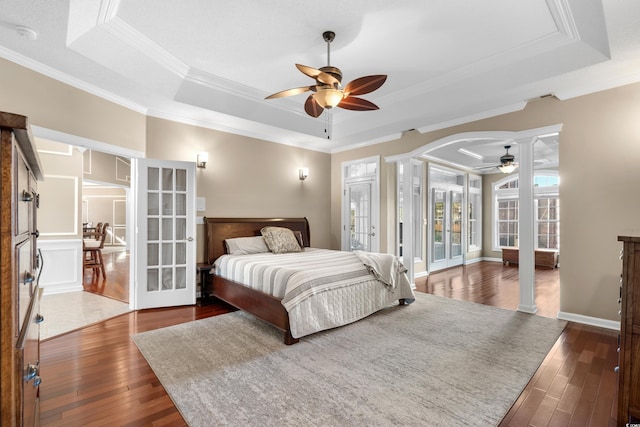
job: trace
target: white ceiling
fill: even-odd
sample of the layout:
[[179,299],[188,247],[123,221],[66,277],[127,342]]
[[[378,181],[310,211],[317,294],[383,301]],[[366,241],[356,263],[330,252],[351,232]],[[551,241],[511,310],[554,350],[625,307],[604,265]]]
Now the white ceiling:
[[[108,0],[0,0],[0,56],[148,115],[189,123],[267,140],[327,152],[335,152],[354,147],[398,138],[408,129],[424,132],[523,108],[527,101],[551,94],[563,99],[640,81],[640,2],[636,0],[431,0],[325,0],[321,2],[305,0],[144,0],[130,1]],[[327,49],[321,33],[333,30],[337,35],[331,46],[331,64],[343,70],[343,83],[368,74],[388,74],[387,82],[377,91],[361,96],[377,104],[381,110],[364,112],[336,109],[315,119],[303,113],[306,94],[265,101],[266,95],[286,89],[315,83],[297,70],[295,62],[317,68],[327,64]],[[474,146],[482,156],[500,158],[505,141],[491,140],[485,148]],[[467,163],[464,156],[456,160],[469,167],[479,166],[479,162]],[[462,145],[448,146],[450,156]],[[29,40],[29,30],[36,31],[37,39]],[[331,139],[326,136],[327,121]]]

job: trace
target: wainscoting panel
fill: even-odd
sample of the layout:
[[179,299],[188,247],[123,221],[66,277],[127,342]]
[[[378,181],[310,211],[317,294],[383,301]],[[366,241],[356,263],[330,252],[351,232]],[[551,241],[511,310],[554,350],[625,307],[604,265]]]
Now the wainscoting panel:
[[39,239],[38,246],[42,254],[42,268],[39,281],[40,286],[43,290],[45,295],[82,290],[82,258],[83,254],[82,247],[82,240],[78,239],[56,240],[45,240]]

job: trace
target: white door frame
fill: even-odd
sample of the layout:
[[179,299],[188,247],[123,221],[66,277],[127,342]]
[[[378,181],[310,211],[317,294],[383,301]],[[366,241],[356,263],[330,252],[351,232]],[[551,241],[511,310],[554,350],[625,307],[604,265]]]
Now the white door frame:
[[[371,192],[370,221],[372,232],[369,251],[374,252],[378,252],[380,247],[379,241],[380,237],[380,219],[380,156],[374,156],[372,157],[343,162],[341,166],[342,193],[341,210],[341,249],[345,251],[350,251],[350,216],[349,212],[350,202],[347,198],[347,186],[352,184],[367,183],[371,183]],[[375,174],[366,174],[354,177],[346,177],[347,167],[359,164],[368,164],[375,163]]]
[[[109,144],[95,140],[35,125],[31,125],[32,133],[37,137],[71,145],[80,149],[88,149],[102,152],[114,155],[126,157],[131,159],[144,158],[144,152],[134,150]],[[130,292],[129,303],[129,309],[135,309],[131,295],[135,290],[135,267],[130,262],[129,273]],[[129,192],[131,197],[128,197],[127,202],[128,218],[135,218],[134,210],[137,197]],[[133,240],[133,231],[134,225],[133,221],[128,221],[130,232],[130,238],[127,240],[132,243],[129,245],[130,257],[135,257],[135,248]]]

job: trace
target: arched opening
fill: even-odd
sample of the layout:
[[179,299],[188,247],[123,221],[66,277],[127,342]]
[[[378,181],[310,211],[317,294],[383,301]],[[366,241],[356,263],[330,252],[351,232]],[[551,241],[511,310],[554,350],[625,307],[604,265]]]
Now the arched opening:
[[[443,233],[447,232],[460,238],[455,243],[461,245],[460,261],[465,264],[482,260],[500,260],[501,256],[493,244],[494,226],[490,213],[491,191],[487,191],[487,183],[502,179],[507,173],[517,175],[520,184],[517,189],[518,199],[518,221],[520,303],[517,310],[535,314],[535,265],[534,254],[540,234],[536,227],[539,223],[534,178],[536,170],[543,169],[557,172],[559,163],[558,148],[561,125],[544,127],[517,132],[495,131],[474,132],[452,135],[430,143],[404,154],[385,158],[385,162],[397,164],[398,174],[410,169],[412,162],[422,162],[439,171],[450,171],[456,180],[457,189],[462,190],[462,201],[457,205],[462,221],[457,223],[454,218],[437,218],[430,214],[416,220],[416,199],[408,197],[397,198],[399,239],[402,243],[402,258],[411,273],[411,279],[429,273],[435,264],[428,262],[421,268],[414,255],[414,243],[426,234],[427,238],[422,249],[430,262],[438,254],[442,255],[442,247],[436,252],[434,238],[446,236],[435,232],[438,225]],[[429,174],[424,180],[425,213],[439,212],[434,189],[443,186]],[[509,154],[514,156],[514,171],[500,170],[506,146]],[[404,194],[411,194],[413,181],[398,176],[397,181],[405,183]]]

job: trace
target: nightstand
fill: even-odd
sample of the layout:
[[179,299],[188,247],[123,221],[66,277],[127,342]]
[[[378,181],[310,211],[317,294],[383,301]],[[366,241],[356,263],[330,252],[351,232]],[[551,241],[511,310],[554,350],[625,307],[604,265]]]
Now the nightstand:
[[211,271],[215,267],[211,264],[205,263],[198,263],[197,266],[196,271],[199,277],[200,289],[200,296],[197,301],[198,306],[207,305],[210,301],[209,293],[212,280],[210,276]]

